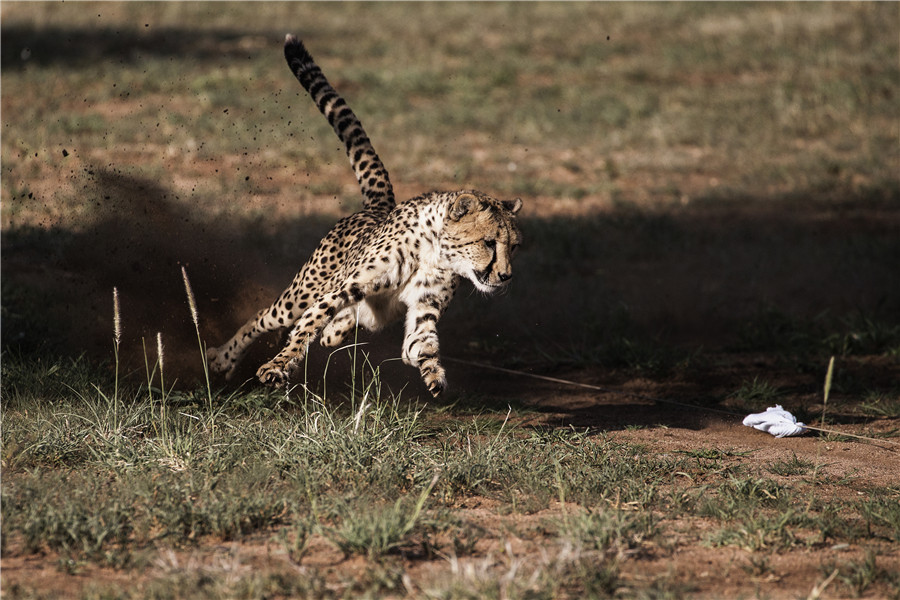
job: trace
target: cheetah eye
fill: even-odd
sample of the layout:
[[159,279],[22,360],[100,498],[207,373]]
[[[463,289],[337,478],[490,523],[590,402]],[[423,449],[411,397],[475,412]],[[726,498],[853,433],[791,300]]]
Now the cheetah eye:
[[483,242],[486,248],[493,250],[496,246],[496,240],[492,239],[485,239]]

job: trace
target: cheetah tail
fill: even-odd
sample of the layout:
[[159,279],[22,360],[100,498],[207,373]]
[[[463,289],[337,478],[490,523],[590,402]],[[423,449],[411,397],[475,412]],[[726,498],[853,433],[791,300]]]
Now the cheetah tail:
[[284,49],[285,57],[290,68],[344,144],[353,169],[365,199],[364,204],[366,208],[388,211],[394,207],[395,200],[388,173],[371,143],[361,123],[345,101],[330,84],[301,41],[289,33],[285,41]]

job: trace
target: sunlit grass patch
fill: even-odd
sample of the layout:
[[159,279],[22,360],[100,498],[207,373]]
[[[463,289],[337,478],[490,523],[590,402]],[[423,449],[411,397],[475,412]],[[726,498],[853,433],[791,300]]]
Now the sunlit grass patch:
[[894,489],[879,491],[873,498],[860,504],[859,509],[867,524],[871,533],[879,532],[883,535],[896,542],[900,542],[900,502],[898,502],[898,491]]
[[400,498],[393,505],[383,506],[372,506],[369,499],[364,503],[339,504],[336,508],[338,525],[324,528],[323,532],[332,542],[346,554],[363,554],[371,558],[376,558],[411,542],[410,536],[422,520],[424,506],[439,476],[436,475],[428,486],[421,491],[416,498]]
[[[53,407],[26,393],[18,397],[16,410],[4,414],[4,549],[18,553],[53,551],[65,557],[61,568],[77,570],[84,563],[127,568],[143,562],[153,545],[194,550],[213,540],[271,539],[295,565],[307,565],[310,549],[328,542],[341,553],[365,559],[369,573],[351,585],[359,593],[385,594],[406,585],[404,559],[449,561],[447,577],[415,583],[437,597],[467,597],[464,588],[486,594],[556,594],[594,590],[601,595],[647,590],[621,574],[644,551],[660,552],[674,520],[711,519],[718,524],[694,541],[775,553],[861,539],[867,533],[895,541],[891,493],[857,505],[810,499],[804,488],[825,480],[794,479],[789,486],[732,468],[748,452],[710,447],[660,456],[645,447],[613,442],[604,435],[565,429],[519,427],[513,411],[456,415],[453,409],[435,410],[377,391],[377,374],[370,372],[363,380],[330,398],[299,388],[291,395],[242,391],[225,395],[214,390],[212,408],[205,389],[169,393],[166,418],[159,417],[160,390],[127,377],[120,383],[118,412],[108,410],[111,393],[89,385],[92,396],[65,393]],[[514,553],[488,564],[482,550],[516,534],[515,519],[552,509],[555,513],[540,529],[549,545],[540,562],[525,562]],[[511,525],[486,528],[455,515],[472,497],[496,503],[491,514]],[[234,584],[285,590],[302,589],[272,574],[232,579]],[[809,464],[797,458],[770,464],[769,469],[780,476],[809,475]],[[176,584],[190,590],[199,582],[183,570]],[[36,445],[35,423],[54,433]],[[675,593],[683,584],[661,580],[653,585]],[[317,583],[309,593],[323,594]],[[162,444],[164,426],[170,443]]]
[[794,454],[791,458],[786,460],[773,462],[767,469],[775,475],[785,476],[804,475],[810,472],[814,467],[814,463],[810,461],[799,458]]
[[835,571],[837,580],[843,589],[848,591],[850,596],[855,598],[862,597],[872,585],[879,581],[887,582],[896,591],[900,591],[900,581],[897,574],[886,570],[878,564],[878,553],[875,549],[867,548],[864,553],[863,557],[858,560],[843,561],[839,562],[830,561],[821,565],[822,573],[827,575]]
[[44,475],[38,474],[24,481],[5,485],[3,496],[3,517],[4,539],[11,533],[20,534],[24,551],[28,553],[55,551],[79,558],[83,557],[118,566],[126,565],[128,558],[128,547],[135,525],[133,518],[133,495],[118,496],[115,485],[78,473],[50,472]]

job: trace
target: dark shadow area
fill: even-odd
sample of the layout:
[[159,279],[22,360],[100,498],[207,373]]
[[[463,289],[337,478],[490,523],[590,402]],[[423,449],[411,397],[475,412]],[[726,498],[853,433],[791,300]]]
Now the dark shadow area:
[[[121,356],[129,367],[143,366],[145,343],[151,363],[156,359],[156,332],[162,333],[167,367],[180,376],[194,376],[200,373],[199,349],[181,272],[186,267],[203,321],[203,336],[210,340],[230,335],[237,319],[256,310],[273,296],[277,281],[290,282],[291,272],[271,267],[271,247],[258,243],[250,224],[200,220],[159,183],[97,168],[85,174],[81,202],[95,206],[96,217],[91,222],[75,224],[70,228],[33,228],[5,230],[3,237],[4,347],[16,346],[23,351],[75,356],[84,354],[100,360],[111,359],[113,350],[113,287],[119,292],[122,330]],[[308,253],[329,225],[313,220],[297,226],[290,244]]]
[[[243,30],[158,27],[150,26],[142,30],[129,28],[94,28],[86,29],[43,27],[39,29],[23,26],[4,26],[0,40],[0,68],[5,69],[22,69],[28,64],[36,66],[63,65],[80,68],[90,67],[105,62],[138,63],[145,57],[170,57],[181,59],[186,55],[197,61],[226,58],[244,59],[253,54],[252,48],[248,50],[245,41],[265,33]],[[315,32],[302,31],[306,39],[315,39]],[[276,41],[282,33],[272,35]]]
[[[666,373],[646,374],[639,371],[595,366],[574,368],[539,366],[523,368],[520,374],[504,373],[488,368],[449,363],[456,382],[464,391],[453,403],[454,414],[492,414],[498,419],[511,409],[519,422],[528,426],[588,429],[595,433],[640,428],[668,427],[696,431],[712,427],[738,427],[747,414],[760,412],[775,404],[784,404],[800,422],[821,427],[822,410],[822,388],[828,357],[818,357],[808,371],[792,360],[777,361],[762,354],[724,354]],[[888,399],[896,398],[900,366],[896,357],[839,357],[827,414],[827,427],[850,425],[871,425],[880,419],[871,411],[859,412],[872,393]],[[737,386],[758,377],[778,387],[778,395],[767,400],[747,401],[733,395]],[[571,382],[541,380],[541,374]],[[596,389],[588,389],[579,384],[594,385]]]
[[766,306],[792,316],[809,318],[827,311],[839,316],[855,310],[877,313],[897,325],[900,314],[900,271],[894,267],[900,259],[900,189],[868,190],[854,197],[844,196],[839,202],[817,201],[815,192],[768,199],[742,197],[699,201],[695,207],[651,213],[628,208],[591,218],[541,220],[527,224],[528,244],[520,260],[525,282],[540,281],[546,285],[543,293],[526,295],[536,301],[525,313],[546,316],[550,329],[566,332],[565,321],[576,320],[582,328],[596,327],[594,307],[598,300],[617,304],[654,334],[672,341],[720,346],[734,336],[747,319]]
[[[871,369],[849,374],[842,382],[846,389],[890,388],[900,381],[896,358],[900,346],[900,183],[877,188],[805,189],[774,197],[749,197],[729,192],[694,199],[690,205],[651,210],[624,205],[592,216],[545,218],[529,215],[527,197],[522,222],[526,242],[516,260],[514,284],[500,297],[485,298],[465,283],[439,326],[444,355],[611,386],[641,381],[641,392],[713,406],[751,373],[775,373],[796,393],[821,389],[821,361],[826,352],[892,356]],[[211,219],[192,210],[190,199],[176,198],[165,183],[96,168],[84,174],[77,204],[93,207],[81,221],[53,228],[7,228],[2,237],[2,349],[111,362],[113,355],[112,287],[119,291],[122,314],[121,357],[129,368],[142,372],[145,360],[154,361],[156,332],[162,333],[168,373],[190,386],[201,373],[200,353],[180,271],[186,267],[198,302],[202,340],[219,346],[248,318],[278,295],[335,220],[330,217],[291,220]],[[140,63],[143,58],[246,59],[255,53],[256,38],[270,33],[228,29],[160,28],[39,28],[4,25],[0,44],[0,65],[5,71],[53,64],[88,70],[103,62]],[[492,395],[554,410],[554,398],[579,396],[567,387],[542,385],[447,361],[452,400],[461,396]],[[360,340],[390,389],[423,393],[416,371],[396,361],[403,333],[398,324],[377,335],[361,334]],[[613,423],[654,424],[661,413],[638,404],[614,417],[595,393],[559,410],[574,424]],[[339,389],[346,381],[353,357],[315,346],[306,371],[314,382],[326,372]],[[257,341],[234,381],[251,380],[257,367],[279,350],[279,335]],[[782,357],[726,368],[701,354],[737,351]],[[314,31],[295,31],[314,43]],[[669,418],[693,418],[668,410]]]
[[[895,188],[822,202],[812,194],[766,201],[746,198],[716,199],[685,210],[651,213],[629,209],[578,219],[522,219],[527,242],[516,261],[515,284],[502,296],[487,299],[465,284],[439,325],[444,355],[571,377],[599,385],[621,385],[640,378],[668,382],[651,390],[661,396],[710,405],[720,400],[741,374],[698,362],[685,369],[677,367],[700,348],[717,352],[745,342],[748,323],[759,328],[752,352],[776,351],[789,333],[765,330],[770,322],[760,318],[760,307],[774,307],[789,321],[856,312],[874,317],[884,338],[881,350],[874,340],[871,353],[900,346],[900,196]],[[155,361],[156,332],[162,333],[169,376],[191,386],[201,372],[199,349],[181,275],[185,265],[197,300],[204,342],[220,345],[246,320],[280,293],[332,223],[332,218],[272,223],[214,220],[195,214],[160,183],[99,169],[85,173],[81,202],[96,205],[96,218],[64,229],[10,229],[3,234],[3,349],[111,361],[113,357],[112,287],[119,289],[123,335],[120,355],[129,367],[142,372],[145,358]],[[509,387],[510,377],[447,361],[453,393],[491,394],[553,405],[530,380],[521,380]],[[416,371],[397,362],[403,332],[398,324],[376,335],[359,335],[389,389],[423,393]],[[315,346],[306,372],[313,382],[324,372],[341,387],[352,365],[352,357]],[[251,378],[259,365],[277,352],[279,340],[274,334],[256,343],[236,377],[237,383]],[[579,426],[611,421],[601,402],[566,411]],[[899,375],[895,359],[882,366],[878,386]],[[637,405],[624,421],[641,424],[643,407]],[[821,386],[818,371],[796,385]],[[544,387],[558,396],[575,393],[560,386]],[[654,409],[648,419],[658,421],[662,415]]]

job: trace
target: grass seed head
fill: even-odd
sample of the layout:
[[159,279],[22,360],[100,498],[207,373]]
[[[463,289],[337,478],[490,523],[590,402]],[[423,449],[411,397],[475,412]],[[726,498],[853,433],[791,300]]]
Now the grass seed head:
[[114,338],[116,346],[120,345],[121,335],[121,326],[120,307],[118,291],[114,286],[113,291],[114,329]]
[[197,307],[195,299],[189,280],[185,267],[183,265],[181,269],[191,314],[192,320],[195,326],[199,326],[199,320]]
[[164,361],[164,353],[161,332],[157,332],[157,348],[159,367],[162,372]]

